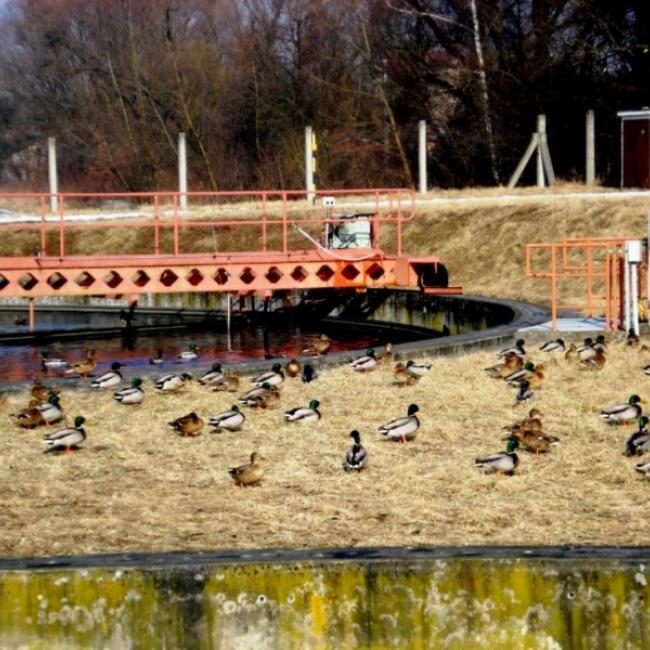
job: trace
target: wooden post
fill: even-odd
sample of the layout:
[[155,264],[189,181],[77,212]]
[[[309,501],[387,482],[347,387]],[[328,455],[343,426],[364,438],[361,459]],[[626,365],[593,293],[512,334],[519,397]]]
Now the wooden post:
[[531,140],[525,152],[510,179],[507,186],[510,190],[515,187],[520,178],[522,173],[536,148],[538,148],[539,137],[537,133],[533,133]]
[[538,137],[537,158],[536,173],[537,171],[537,187],[545,187],[545,182],[544,167],[541,144],[546,135],[546,120],[545,115],[537,115],[537,133]]
[[419,145],[418,149],[419,157],[419,191],[422,195],[427,192],[427,161],[426,138],[426,123],[424,120],[420,120],[418,124],[418,141]]
[[52,213],[56,213],[58,209],[58,179],[56,153],[56,141],[54,137],[48,137],[48,174],[49,182],[50,204],[50,210]]
[[183,132],[179,132],[178,137],[178,164],[179,186],[180,200],[179,204],[181,210],[187,210],[187,166],[186,143],[186,134]]
[[35,299],[30,297],[28,305],[28,319],[29,329],[30,333],[34,332],[35,326],[34,300]]
[[595,182],[595,116],[593,110],[588,110],[586,114],[586,186],[593,186]]
[[305,127],[305,185],[307,193],[307,199],[313,202],[315,189],[313,161],[313,152],[312,148],[313,142],[313,133],[311,125],[310,126]]

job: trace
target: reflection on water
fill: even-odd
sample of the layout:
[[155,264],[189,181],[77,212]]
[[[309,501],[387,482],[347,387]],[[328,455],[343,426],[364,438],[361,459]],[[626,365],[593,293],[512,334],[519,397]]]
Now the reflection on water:
[[[301,354],[303,348],[324,330],[310,331],[296,327],[279,330],[267,330],[261,327],[243,329],[232,334],[230,352],[226,334],[214,332],[184,332],[141,336],[130,339],[126,338],[90,339],[79,341],[68,341],[40,346],[24,345],[10,345],[0,346],[0,381],[30,379],[38,372],[42,372],[40,350],[48,350],[50,357],[61,357],[73,362],[84,356],[85,350],[93,348],[97,350],[99,363],[96,374],[108,369],[112,361],[121,361],[127,364],[124,375],[130,376],[160,368],[160,374],[182,370],[192,372],[193,367],[209,365],[214,362],[225,364],[272,357],[289,357]],[[325,331],[333,338],[332,351],[363,348],[382,345],[386,342],[375,336],[329,326]],[[182,351],[187,350],[191,342],[199,345],[199,359],[192,362],[179,362],[174,358]],[[149,364],[149,358],[156,356],[157,350],[163,350],[164,365],[155,367]],[[50,376],[58,376],[57,372],[49,371]]]

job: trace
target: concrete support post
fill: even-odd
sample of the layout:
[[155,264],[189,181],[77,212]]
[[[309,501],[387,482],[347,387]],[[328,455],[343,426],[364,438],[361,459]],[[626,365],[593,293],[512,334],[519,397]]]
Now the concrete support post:
[[314,198],[315,186],[314,180],[313,157],[312,145],[313,141],[313,134],[311,126],[305,127],[305,187],[308,194],[307,197],[311,202]]
[[545,142],[546,134],[546,119],[545,115],[537,115],[537,133],[538,137],[537,158],[537,164],[536,168],[537,174],[537,186],[543,188],[545,185],[544,164],[541,145],[544,140]]
[[627,247],[626,247],[624,255],[624,328],[626,333],[629,332],[631,325],[631,311],[630,307],[631,299],[631,284],[630,282],[631,266],[629,262],[629,257]]
[[595,118],[593,110],[588,110],[586,114],[586,186],[593,186],[595,182]]
[[427,192],[427,160],[426,137],[426,123],[424,120],[420,120],[418,124],[418,132],[419,176],[419,193],[423,194]]
[[54,137],[48,137],[48,174],[49,182],[50,204],[50,211],[54,213],[58,211],[58,200],[57,196],[58,192],[58,179],[56,153],[56,141]]
[[631,289],[632,299],[631,322],[631,327],[634,329],[634,333],[638,336],[640,332],[639,325],[639,303],[638,299],[639,295],[638,290],[638,264],[634,263],[631,266]]
[[178,134],[178,171],[180,200],[179,201],[179,206],[181,210],[187,210],[187,164],[186,141],[186,135],[183,131]]

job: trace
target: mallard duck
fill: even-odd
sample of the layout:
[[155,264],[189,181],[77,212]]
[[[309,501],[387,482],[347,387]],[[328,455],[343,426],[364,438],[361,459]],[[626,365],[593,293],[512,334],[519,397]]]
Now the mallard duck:
[[265,468],[262,463],[267,459],[256,452],[252,452],[250,459],[250,463],[237,467],[228,469],[229,474],[239,486],[244,487],[256,484],[261,480],[265,472]]
[[266,383],[261,386],[254,387],[239,398],[238,402],[241,404],[252,407],[263,408],[267,408],[276,404],[280,401],[280,392],[277,386],[272,386]]
[[523,367],[524,362],[522,358],[512,353],[509,353],[505,355],[503,362],[484,369],[491,378],[502,379],[506,378],[510,374],[519,370]]
[[592,370],[602,370],[607,360],[605,353],[602,349],[597,349],[594,347],[595,354],[591,358],[580,360],[581,367],[586,368]]
[[77,375],[85,380],[91,372],[96,368],[97,363],[95,350],[87,350],[85,359],[70,366],[64,373],[66,375]]
[[44,423],[48,425],[54,424],[60,421],[63,417],[63,411],[60,405],[60,399],[58,395],[54,395],[49,397],[47,401],[38,406],[40,412]]
[[509,374],[505,377],[505,382],[512,384],[516,384],[525,379],[529,379],[534,374],[535,366],[532,362],[528,361],[524,365],[521,369],[513,372]]
[[416,413],[420,410],[416,404],[409,405],[406,417],[402,417],[389,422],[378,429],[379,433],[386,436],[390,440],[394,440],[402,443],[415,439],[420,423]]
[[394,360],[394,352],[392,343],[388,342],[385,346],[385,351],[379,356],[377,358],[381,366],[385,367],[391,364]]
[[506,438],[515,437],[519,440],[521,446],[527,451],[534,452],[536,455],[549,452],[552,445],[559,444],[560,440],[559,438],[544,433],[540,430],[530,430],[521,428],[513,431],[511,435]]
[[420,376],[411,374],[407,369],[407,366],[402,362],[398,362],[395,366],[393,374],[395,380],[394,384],[401,386],[405,385],[409,386],[419,381]]
[[524,349],[525,342],[522,338],[516,340],[514,346],[509,347],[505,348],[499,352],[497,356],[500,358],[506,357],[506,354],[514,354],[519,357],[523,358],[527,355]]
[[643,402],[637,394],[631,395],[627,403],[617,404],[602,410],[599,417],[611,424],[627,424],[640,418],[642,414],[642,408],[639,404]]
[[353,370],[360,372],[367,372],[373,370],[377,365],[377,360],[374,349],[368,349],[366,355],[361,356],[356,358],[348,364]]
[[647,365],[643,368],[644,372],[644,374],[650,376],[650,364],[648,365]]
[[584,361],[592,358],[596,356],[596,351],[593,346],[593,340],[589,337],[587,337],[582,345],[577,348],[577,356],[580,361]]
[[626,340],[626,345],[631,347],[639,345],[640,341],[640,338],[633,328],[629,328]]
[[212,391],[215,392],[225,391],[232,392],[238,392],[240,385],[240,380],[238,375],[229,373],[227,374],[224,373],[223,379],[220,381],[212,385]]
[[318,373],[314,366],[310,364],[305,364],[302,369],[301,378],[302,382],[306,384],[311,382],[318,378]]
[[200,432],[204,425],[204,421],[195,412],[191,412],[188,414],[178,418],[168,423],[168,425],[180,435],[184,437],[195,437],[201,434]]
[[268,384],[271,386],[278,386],[284,382],[284,373],[279,363],[274,363],[271,370],[272,371],[263,373],[255,377],[251,380],[252,384],[259,387],[264,384]]
[[41,360],[43,366],[47,369],[60,369],[65,368],[69,365],[67,361],[61,358],[55,358],[49,356],[49,352],[45,350],[40,352]]
[[289,410],[284,413],[285,420],[288,422],[293,422],[297,421],[304,422],[314,422],[320,420],[321,414],[318,409],[320,404],[318,400],[311,400],[308,407],[299,407]]
[[51,396],[60,394],[60,391],[47,387],[43,384],[38,379],[33,382],[31,389],[31,394],[39,403],[46,402]]
[[565,351],[565,346],[564,341],[560,338],[559,338],[552,341],[548,341],[540,347],[540,351],[548,353],[563,352]]
[[645,478],[650,480],[650,461],[647,461],[643,463],[639,463],[635,465],[635,470],[641,473],[645,476]]
[[162,392],[175,392],[187,385],[192,381],[192,376],[186,372],[180,375],[176,374],[170,374],[159,378],[154,385],[156,389]]
[[295,359],[291,359],[285,366],[285,372],[288,377],[293,378],[297,377],[301,372],[302,367],[300,363]]
[[604,335],[598,335],[594,344],[593,343],[593,348],[597,351],[607,352],[607,347],[606,340]]
[[647,426],[649,421],[646,416],[642,416],[638,423],[639,429],[628,438],[625,444],[625,448],[624,455],[628,457],[641,455],[650,449],[650,434],[647,429]]
[[567,362],[575,362],[578,358],[578,354],[576,346],[574,343],[571,343],[564,356]]
[[412,360],[408,360],[406,363],[406,368],[407,372],[412,375],[417,377],[421,377],[425,374],[431,369],[432,365],[422,362],[416,362]]
[[238,405],[233,405],[230,410],[222,412],[208,419],[208,424],[214,427],[216,432],[223,430],[234,431],[240,431],[245,420],[244,414],[240,412]]
[[202,375],[197,381],[202,385],[213,385],[222,383],[225,379],[225,375],[222,371],[222,365],[219,363],[214,363],[209,371]]
[[87,436],[84,428],[85,418],[82,416],[76,416],[74,420],[74,427],[65,427],[53,432],[45,437],[43,442],[48,448],[44,451],[47,453],[56,450],[63,450],[67,453],[78,450],[78,445],[84,442]]
[[541,419],[542,413],[536,408],[530,409],[528,417],[521,419],[510,425],[503,427],[504,430],[508,430],[512,432],[519,430],[542,431],[542,423]]
[[519,388],[517,393],[515,397],[515,403],[517,404],[522,403],[527,401],[531,401],[535,399],[535,395],[531,388],[528,380],[524,379],[519,384]]
[[177,359],[181,361],[192,361],[198,359],[198,353],[199,347],[195,344],[190,344],[188,350],[182,352],[177,355]]
[[31,429],[41,425],[44,423],[42,415],[39,406],[39,401],[34,399],[29,401],[28,406],[20,410],[19,412],[10,414],[10,417],[14,418],[19,427]]
[[310,354],[318,356],[327,353],[331,345],[331,339],[325,334],[321,334],[319,338],[315,341],[303,349],[303,354]]
[[497,473],[512,476],[519,463],[519,459],[514,450],[519,446],[519,440],[513,436],[508,438],[505,452],[496,453],[482,458],[476,458],[474,462],[475,466],[484,470],[488,473]]
[[350,437],[353,439],[353,443],[347,452],[343,464],[344,471],[361,471],[368,465],[368,452],[361,444],[359,431],[354,430],[350,433]]
[[118,362],[113,362],[111,365],[111,371],[105,373],[90,382],[91,387],[99,389],[105,389],[114,387],[120,384],[123,378],[121,373],[118,370],[125,365]]
[[533,389],[537,389],[541,387],[545,379],[545,372],[544,374],[545,366],[542,364],[537,364],[533,369],[532,373],[527,379],[529,386]]
[[160,365],[164,363],[163,355],[163,351],[161,350],[157,350],[156,352],[156,356],[152,357],[148,360],[151,365]]
[[142,381],[140,378],[136,377],[132,379],[130,387],[123,388],[115,392],[113,396],[114,399],[119,402],[126,405],[136,405],[142,403],[145,395],[144,391],[141,387]]

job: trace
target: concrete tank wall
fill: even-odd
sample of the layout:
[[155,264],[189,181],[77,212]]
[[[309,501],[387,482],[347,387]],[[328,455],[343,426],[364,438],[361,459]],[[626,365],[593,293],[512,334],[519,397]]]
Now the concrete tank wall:
[[642,560],[623,557],[459,557],[435,555],[411,558],[407,557],[341,560],[198,562],[175,566],[173,557],[155,566],[74,566],[51,569],[0,568],[0,647],[38,649],[77,648],[240,648],[421,648],[554,649],[635,648],[650,647],[650,591],[647,566]]

